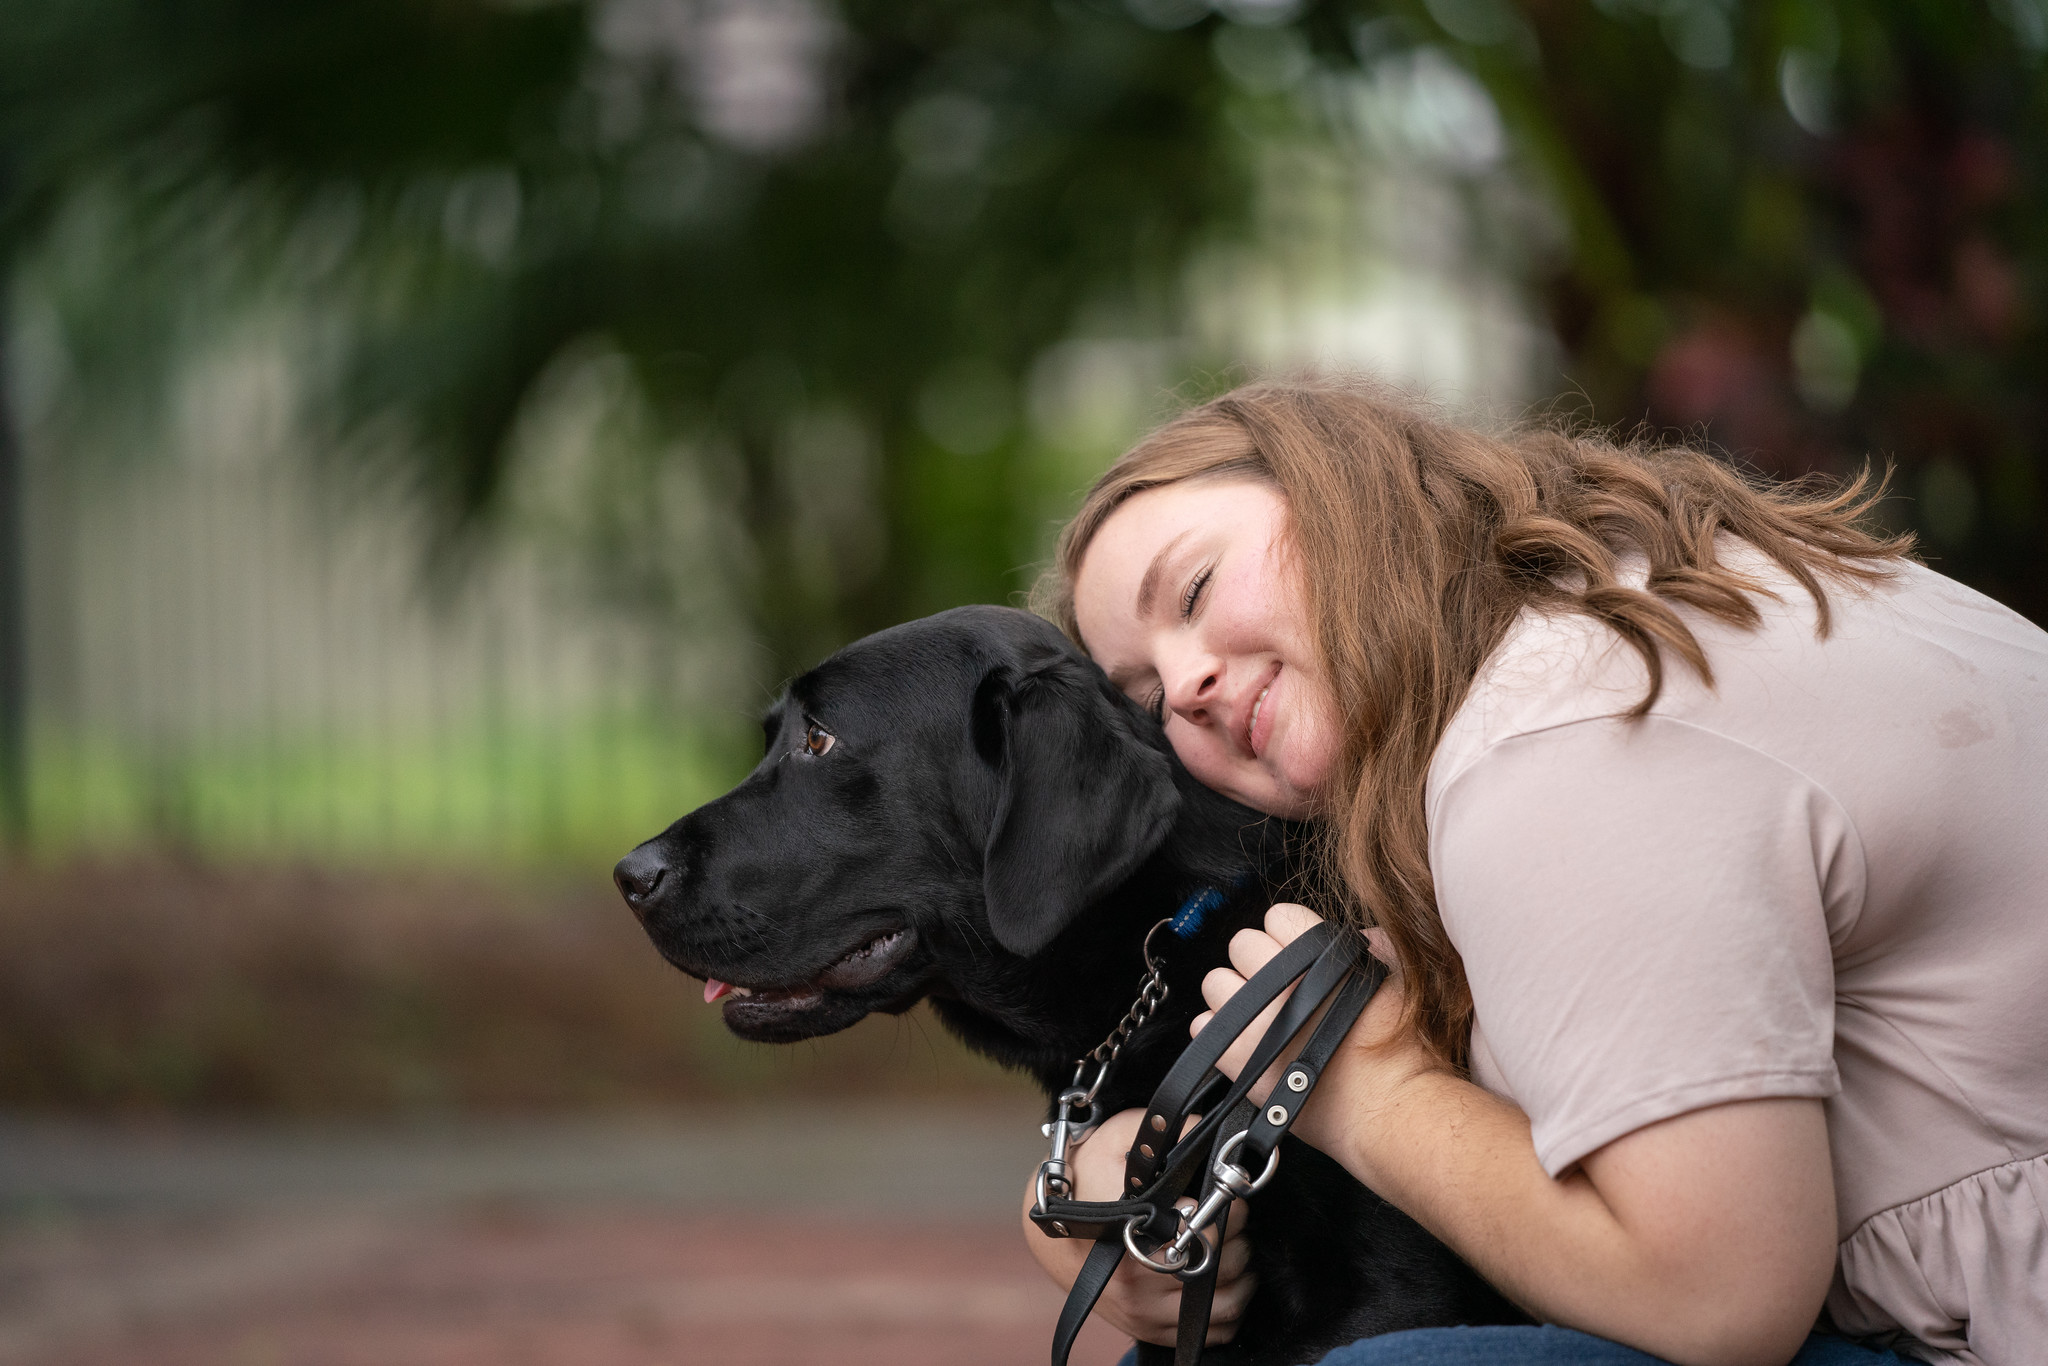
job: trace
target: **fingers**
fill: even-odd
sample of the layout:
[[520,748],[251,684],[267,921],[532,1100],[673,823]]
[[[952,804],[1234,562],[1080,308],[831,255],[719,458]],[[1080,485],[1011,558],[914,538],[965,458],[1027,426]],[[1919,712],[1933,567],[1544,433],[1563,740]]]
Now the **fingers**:
[[[1291,988],[1269,1004],[1226,1050],[1218,1064],[1219,1069],[1234,1079],[1249,1060],[1291,993]],[[1230,969],[1213,969],[1203,980],[1203,997],[1212,1007],[1219,1008],[1244,986],[1244,979]],[[1243,931],[1237,938],[1255,934],[1265,938],[1260,931]],[[1208,1019],[1206,1015],[1201,1020],[1205,1026]],[[1236,952],[1236,939],[1232,950]]]
[[1226,1239],[1220,1254],[1218,1275],[1219,1285],[1233,1283],[1248,1272],[1251,1252],[1249,1240],[1241,1236]]
[[[1309,908],[1293,903],[1278,903],[1268,910],[1264,929],[1245,929],[1233,936],[1229,945],[1230,967],[1215,969],[1205,976],[1202,986],[1204,1000],[1212,1008],[1191,1022],[1191,1035],[1199,1035],[1217,1011],[1292,941],[1322,922]],[[1219,1062],[1219,1069],[1235,1080],[1292,993],[1292,987],[1269,1004],[1229,1048]],[[1255,1088],[1254,1099],[1262,1102],[1273,1081],[1269,1075]],[[1276,1071],[1287,1055],[1275,1060]]]
[[1277,903],[1269,909],[1264,921],[1266,933],[1283,946],[1289,943],[1322,922],[1321,917],[1307,907],[1293,903]]
[[1069,1155],[1077,1199],[1095,1201],[1116,1200],[1122,1193],[1125,1154],[1135,1139],[1144,1115],[1144,1110],[1133,1107],[1110,1117]]
[[[1127,1259],[1118,1269],[1097,1304],[1096,1312],[1108,1323],[1139,1341],[1171,1347],[1178,1332],[1181,1283],[1173,1277],[1156,1274]],[[1244,1201],[1234,1201],[1226,1220],[1223,1246],[1218,1251],[1218,1279],[1207,1342],[1213,1345],[1230,1341],[1256,1287],[1256,1277],[1250,1273],[1251,1246],[1243,1231],[1247,1211]],[[1035,1193],[1027,1186],[1024,1210],[1026,1241],[1034,1257],[1061,1291],[1070,1290],[1092,1246],[1088,1240],[1048,1238],[1028,1220]],[[1120,1115],[1105,1123],[1105,1129],[1125,1116]],[[1140,1112],[1128,1111],[1134,1124]]]
[[1151,1272],[1127,1259],[1118,1269],[1097,1304],[1097,1312],[1136,1340],[1170,1347],[1176,1339],[1179,1313],[1181,1284],[1176,1278]]
[[[1178,1331],[1181,1285],[1177,1279],[1151,1272],[1128,1260],[1119,1267],[1098,1304],[1098,1311],[1139,1341],[1172,1346]],[[1257,1287],[1257,1278],[1250,1273],[1251,1244],[1240,1231],[1229,1233],[1218,1253],[1218,1273],[1207,1344],[1214,1345],[1230,1341]],[[1234,1202],[1229,1224],[1233,1230],[1242,1230],[1244,1203]]]
[[1283,950],[1284,943],[1264,930],[1247,928],[1234,934],[1228,947],[1231,966],[1242,979],[1249,979]]
[[1370,953],[1392,972],[1398,974],[1398,957],[1393,947],[1390,935],[1383,928],[1371,927],[1363,932]]
[[1212,1305],[1207,1345],[1216,1345],[1233,1340],[1238,1324],[1257,1287],[1257,1278],[1249,1272],[1252,1245],[1242,1232],[1247,1209],[1245,1201],[1233,1201],[1226,1223],[1226,1238],[1217,1255],[1219,1259],[1216,1290]]
[[1247,1274],[1242,1274],[1226,1283],[1219,1273],[1219,1280],[1211,1308],[1210,1327],[1206,1340],[1207,1345],[1216,1345],[1232,1340],[1245,1310],[1257,1288],[1257,1277]]

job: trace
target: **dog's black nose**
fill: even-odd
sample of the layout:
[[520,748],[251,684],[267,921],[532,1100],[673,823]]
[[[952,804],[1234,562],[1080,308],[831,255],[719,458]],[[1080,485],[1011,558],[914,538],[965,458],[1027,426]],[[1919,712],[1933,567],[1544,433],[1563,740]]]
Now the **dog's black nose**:
[[628,905],[643,919],[649,909],[654,895],[669,870],[661,854],[650,845],[642,845],[620,860],[613,870],[614,881]]

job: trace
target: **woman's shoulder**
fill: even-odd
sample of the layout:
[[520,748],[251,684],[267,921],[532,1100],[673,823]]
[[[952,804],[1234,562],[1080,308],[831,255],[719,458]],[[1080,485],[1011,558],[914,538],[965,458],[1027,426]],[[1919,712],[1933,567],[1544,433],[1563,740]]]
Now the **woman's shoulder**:
[[[1464,701],[1440,741],[1429,779],[1432,796],[1490,749],[1506,741],[1563,726],[1626,715],[1639,706],[1652,687],[1652,674],[1643,653],[1607,624],[1580,610],[1531,606],[1521,612],[1475,676]],[[1738,626],[1678,602],[1668,603],[1698,642],[1711,670],[1711,681],[1664,648],[1652,713],[1719,728],[1745,707],[1743,687],[1724,687],[1731,679],[1809,673],[1822,663],[1815,651],[1822,642],[1815,600],[1787,571],[1751,545],[1727,537],[1719,548],[1721,561],[1748,583],[1756,621]],[[1854,618],[1859,629],[1875,600],[1929,592],[1932,580],[1968,592],[1915,564],[1875,587],[1831,579],[1823,584],[1837,625]],[[1647,573],[1641,561],[1624,559],[1620,579],[1626,586],[1643,589]]]
[[[1465,698],[1440,740],[1431,766],[1429,785],[1432,798],[1491,748],[1514,738],[1585,721],[1625,714],[1641,701],[1652,680],[1642,655],[1610,627],[1584,613],[1524,608],[1475,676]],[[1665,669],[1665,691],[1675,682],[1672,669]]]
[[[1677,603],[1673,608],[1698,641],[1712,673],[1710,681],[1665,649],[1660,687],[1649,713],[1697,727],[1815,773],[1828,766],[1815,757],[1926,713],[1930,723],[1960,706],[2006,702],[2037,695],[2048,658],[2048,633],[2002,605],[1922,564],[1901,561],[1875,583],[1824,577],[1830,626],[1823,631],[1814,598],[1784,569],[1748,545],[1732,543],[1722,557],[1754,586],[1755,623],[1740,626]],[[1627,715],[1641,703],[1653,682],[1643,655],[1610,627],[1581,611],[1528,608],[1520,614],[1477,674],[1440,741],[1429,773],[1428,800],[1431,811],[1450,784],[1505,741],[1565,726]]]

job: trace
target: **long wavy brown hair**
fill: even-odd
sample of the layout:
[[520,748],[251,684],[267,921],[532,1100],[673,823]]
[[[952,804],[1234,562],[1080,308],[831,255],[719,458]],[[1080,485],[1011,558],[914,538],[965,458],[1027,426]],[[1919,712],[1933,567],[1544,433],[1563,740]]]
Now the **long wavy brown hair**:
[[[1284,494],[1320,662],[1338,705],[1344,744],[1315,818],[1328,885],[1343,890],[1346,916],[1385,928],[1403,965],[1410,1025],[1446,1064],[1465,1067],[1473,1008],[1462,962],[1436,911],[1423,794],[1433,752],[1483,664],[1524,609],[1583,613],[1608,626],[1643,657],[1649,686],[1630,714],[1643,715],[1661,694],[1667,652],[1712,685],[1712,666],[1676,604],[1741,627],[1757,626],[1756,584],[1722,563],[1726,534],[1762,550],[1814,599],[1820,636],[1831,629],[1826,579],[1847,587],[1883,579],[1912,548],[1911,537],[1872,534],[1861,525],[1884,487],[1866,471],[1843,487],[1750,480],[1701,451],[1535,426],[1490,435],[1446,420],[1425,405],[1363,379],[1314,377],[1251,383],[1181,413],[1140,441],[1098,479],[1063,534],[1035,601],[1079,643],[1072,586],[1091,541],[1113,511],[1140,491],[1187,479],[1264,480]],[[1624,581],[1624,557],[1635,557],[1634,576],[1643,588]]]

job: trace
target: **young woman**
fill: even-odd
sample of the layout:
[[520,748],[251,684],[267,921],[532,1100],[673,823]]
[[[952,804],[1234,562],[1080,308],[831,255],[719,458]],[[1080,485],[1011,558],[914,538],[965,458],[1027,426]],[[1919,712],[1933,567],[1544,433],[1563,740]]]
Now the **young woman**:
[[[1172,419],[1103,475],[1063,538],[1049,596],[1057,616],[1127,694],[1150,708],[1195,776],[1251,807],[1320,824],[1333,877],[1398,973],[1361,1020],[1294,1131],[1411,1214],[1547,1327],[1400,1333],[1339,1350],[1331,1363],[1489,1362],[1872,1363],[1894,1359],[2015,1366],[2048,1352],[2048,737],[2048,634],[1858,527],[1867,496],[1750,485],[1704,456],[1539,431],[1498,438],[1451,425],[1360,383],[1313,381],[1252,384]],[[1140,1340],[1172,1341],[1178,1283],[1126,1266],[1100,1310]],[[1212,1009],[1314,918],[1281,905],[1204,984]],[[1078,1157],[1083,1198],[1112,1198],[1136,1112],[1108,1123]],[[1255,1291],[1236,1235],[1222,1260],[1218,1339]],[[1026,1232],[1042,1264],[1069,1283],[1086,1249]]]

